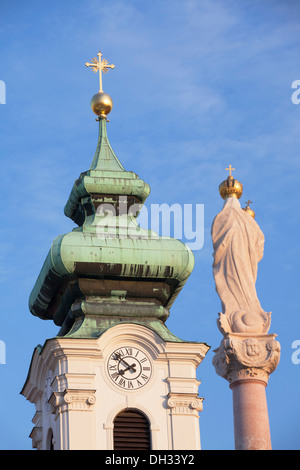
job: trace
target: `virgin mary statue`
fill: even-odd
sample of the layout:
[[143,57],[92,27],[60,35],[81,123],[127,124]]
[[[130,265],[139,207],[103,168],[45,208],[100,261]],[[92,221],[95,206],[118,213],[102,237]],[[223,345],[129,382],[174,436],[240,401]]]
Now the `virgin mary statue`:
[[[239,195],[234,191],[228,195],[227,191],[223,208],[213,221],[211,232],[214,251],[213,273],[217,292],[221,300],[222,311],[219,315],[218,326],[223,333],[267,333],[270,326],[270,320],[271,314],[264,311],[261,306],[256,293],[257,266],[263,256],[264,244],[264,236],[254,217],[242,209],[238,200]],[[233,185],[238,182],[229,176]],[[222,194],[220,184],[220,193]]]

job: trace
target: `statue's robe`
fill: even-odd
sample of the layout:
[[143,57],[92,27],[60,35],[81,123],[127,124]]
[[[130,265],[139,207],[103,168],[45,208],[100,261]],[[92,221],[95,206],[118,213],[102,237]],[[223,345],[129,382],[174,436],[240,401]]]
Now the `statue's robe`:
[[265,333],[269,327],[270,315],[263,310],[258,299],[256,291],[257,268],[258,262],[263,258],[264,242],[264,235],[253,217],[241,209],[239,201],[233,197],[225,200],[223,209],[214,219],[211,232],[214,250],[213,273],[217,292],[221,300],[222,310],[219,321],[219,325],[224,331],[239,332],[250,332]]

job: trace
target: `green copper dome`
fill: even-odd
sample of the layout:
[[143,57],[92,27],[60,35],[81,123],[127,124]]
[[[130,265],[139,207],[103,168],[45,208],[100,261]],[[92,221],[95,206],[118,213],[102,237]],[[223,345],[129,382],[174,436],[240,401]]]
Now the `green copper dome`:
[[[110,286],[121,282],[133,292],[131,296],[143,296],[144,289],[151,284],[152,293],[159,290],[155,286],[163,285],[163,294],[159,300],[162,309],[169,309],[191,273],[194,265],[194,257],[190,249],[179,240],[166,237],[159,237],[156,233],[139,227],[136,218],[150,191],[149,185],[132,172],[125,170],[112,149],[107,136],[106,123],[105,118],[99,118],[99,137],[96,152],[89,170],[81,174],[75,182],[64,210],[66,216],[72,219],[78,225],[71,232],[57,237],[52,244],[47,257],[30,296],[29,305],[31,313],[43,319],[51,319],[58,325],[62,326],[76,298],[86,298],[82,285],[83,279],[88,279],[92,282],[97,282],[97,295],[101,297],[101,282],[108,282]],[[100,303],[103,308],[103,302],[100,298]]]
[[132,204],[135,203],[143,204],[150,193],[150,186],[132,172],[126,171],[116,156],[108,140],[106,125],[106,119],[99,119],[99,136],[97,148],[90,168],[87,172],[82,173],[75,182],[64,210],[66,216],[70,218],[80,226],[85,219],[85,213],[84,206],[86,202],[85,198],[98,195],[102,203],[111,203],[114,196],[127,196]]

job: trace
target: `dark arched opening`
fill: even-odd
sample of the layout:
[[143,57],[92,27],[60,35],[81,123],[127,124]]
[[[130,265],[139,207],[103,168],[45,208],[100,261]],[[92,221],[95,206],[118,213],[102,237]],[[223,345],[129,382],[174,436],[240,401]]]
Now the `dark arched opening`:
[[114,420],[114,430],[113,434],[114,438],[114,450],[151,450],[151,441],[149,421],[140,411],[133,409],[128,409],[119,413]]
[[47,450],[54,450],[53,439],[53,434],[52,429],[49,429],[47,438],[47,442],[46,447],[47,445]]

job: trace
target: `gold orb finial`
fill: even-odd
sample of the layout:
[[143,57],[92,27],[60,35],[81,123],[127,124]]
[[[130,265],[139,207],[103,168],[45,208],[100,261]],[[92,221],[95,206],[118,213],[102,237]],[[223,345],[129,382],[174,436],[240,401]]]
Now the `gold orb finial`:
[[93,96],[91,100],[91,107],[93,111],[99,118],[103,117],[104,118],[111,112],[113,105],[112,98],[107,94],[103,92],[99,92]]
[[115,65],[107,63],[109,62],[105,59],[102,59],[102,54],[100,50],[95,58],[91,59],[91,63],[87,62],[84,64],[88,67],[91,67],[92,71],[96,73],[99,72],[99,92],[92,97],[91,103],[91,107],[94,113],[101,118],[106,118],[107,114],[111,112],[113,105],[112,98],[108,94],[103,92],[102,83],[102,72],[107,73],[109,69],[115,68]]
[[254,218],[255,218],[255,212],[250,208],[249,204],[253,203],[254,202],[249,200],[246,202],[247,206],[243,208],[244,211],[248,213],[248,214]]
[[226,199],[230,197],[234,197],[238,199],[241,197],[243,190],[243,185],[231,175],[231,172],[236,170],[230,165],[228,166],[230,167],[225,169],[229,171],[229,175],[227,179],[222,182],[219,186],[219,190],[220,194],[223,199]]

